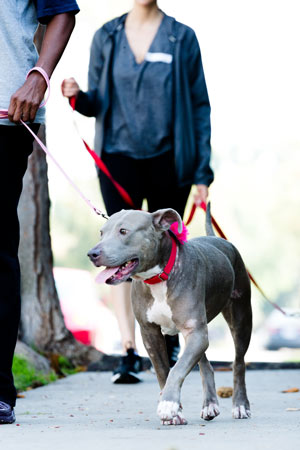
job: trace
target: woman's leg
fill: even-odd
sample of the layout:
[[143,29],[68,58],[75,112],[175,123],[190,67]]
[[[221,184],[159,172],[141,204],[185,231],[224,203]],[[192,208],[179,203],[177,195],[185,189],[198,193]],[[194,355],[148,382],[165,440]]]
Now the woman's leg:
[[[131,287],[131,283],[127,282],[120,285],[111,287],[111,299],[120,330],[123,351],[126,356],[122,358],[121,362],[113,375],[112,381],[115,383],[134,383],[141,380],[134,374],[139,371],[140,359],[136,354],[135,329],[135,319],[132,308],[130,295]],[[102,158],[113,177],[130,195],[136,208],[141,208],[143,198],[139,184],[139,171],[137,165],[137,161],[122,155],[112,155],[104,153]],[[99,173],[101,191],[108,215],[111,215],[123,209],[130,209],[130,207],[122,198],[115,187],[105,174]]]
[[120,331],[122,343],[123,352],[125,353],[130,347],[136,350],[135,333],[135,319],[132,308],[131,301],[130,293],[131,289],[131,282],[127,282],[117,286],[112,286],[111,293],[111,298],[114,310],[118,323]]
[[[150,175],[146,181],[148,208],[150,212],[165,208],[174,208],[182,218],[189,195],[191,189],[190,185],[179,188],[177,185],[174,161],[173,152],[169,151],[158,157],[152,158],[148,161],[147,168]],[[180,349],[179,339],[178,335],[171,336],[167,335],[165,337],[170,368],[174,366],[177,360]]]
[[150,212],[165,208],[173,208],[183,217],[184,212],[191,188],[191,184],[180,188],[177,184],[173,152],[169,151],[159,156],[148,160],[144,160],[145,168],[145,189],[147,193],[148,208]]
[[[136,350],[135,337],[135,320],[132,309],[130,296],[131,284],[130,282],[117,286],[112,286],[111,291],[111,298],[113,306],[118,322],[121,335],[122,345],[124,352],[130,347]],[[140,208],[143,200],[140,194],[140,190],[138,173],[136,161],[130,158],[120,154],[108,154],[104,152],[102,156],[103,161],[115,180],[128,192],[135,204],[136,208]],[[123,199],[109,178],[104,174],[100,172],[99,174],[101,190],[107,213],[111,215],[123,209],[130,209],[130,207]]]
[[[102,159],[112,176],[129,194],[134,204],[134,209],[140,209],[142,205],[143,199],[142,187],[140,184],[139,165],[139,161],[129,157],[119,154],[110,154],[103,152]],[[109,216],[123,209],[132,209],[132,207],[125,202],[109,178],[103,173],[99,171],[99,178],[101,191],[107,213]]]

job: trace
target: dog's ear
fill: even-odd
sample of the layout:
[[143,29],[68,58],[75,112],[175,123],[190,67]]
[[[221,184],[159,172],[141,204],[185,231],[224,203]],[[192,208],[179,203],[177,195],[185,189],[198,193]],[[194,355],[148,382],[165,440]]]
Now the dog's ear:
[[178,222],[178,232],[181,233],[182,231],[182,220],[179,214],[173,209],[161,209],[157,211],[153,213],[152,212],[153,222],[155,228],[165,231],[167,231],[171,226],[174,222]]

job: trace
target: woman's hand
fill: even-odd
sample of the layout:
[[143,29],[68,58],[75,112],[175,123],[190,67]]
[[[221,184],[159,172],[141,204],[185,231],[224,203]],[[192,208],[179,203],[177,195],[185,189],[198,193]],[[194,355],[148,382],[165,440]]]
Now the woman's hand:
[[208,188],[206,185],[202,184],[198,184],[197,186],[196,184],[196,192],[194,195],[194,201],[197,206],[201,206],[199,205],[203,202],[206,204],[208,196]]
[[63,80],[61,87],[62,93],[64,97],[70,98],[74,96],[77,97],[78,94],[80,89],[78,84],[76,81],[72,76],[71,78],[70,78]]

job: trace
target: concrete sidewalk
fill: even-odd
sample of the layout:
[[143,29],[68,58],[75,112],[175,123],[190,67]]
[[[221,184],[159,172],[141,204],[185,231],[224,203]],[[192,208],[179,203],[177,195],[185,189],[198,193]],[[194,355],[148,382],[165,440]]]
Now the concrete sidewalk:
[[[211,422],[206,422],[200,419],[200,413],[202,400],[200,375],[196,372],[192,372],[185,381],[182,394],[182,401],[188,425],[180,427],[162,427],[156,415],[156,409],[159,390],[155,376],[149,372],[142,375],[144,382],[137,385],[112,385],[110,381],[110,373],[94,373],[88,372],[74,375],[42,388],[27,392],[25,399],[19,399],[16,408],[17,424],[0,426],[0,450],[71,450],[82,448],[94,448],[106,450],[149,450],[158,450],[229,449],[275,450],[288,448],[290,450],[299,449],[300,441],[300,411],[287,411],[288,408],[300,408],[300,393],[284,394],[279,391],[292,387],[300,387],[300,370],[248,371],[247,376],[248,391],[253,417],[249,420],[232,420],[231,415],[231,399],[220,399],[221,415]],[[216,386],[232,386],[232,372],[216,372]]]

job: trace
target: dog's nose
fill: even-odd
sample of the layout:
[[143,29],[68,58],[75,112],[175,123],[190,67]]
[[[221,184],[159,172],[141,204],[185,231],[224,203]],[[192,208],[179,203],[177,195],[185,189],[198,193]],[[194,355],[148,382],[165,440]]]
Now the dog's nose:
[[99,255],[100,252],[98,250],[98,252],[94,249],[93,249],[89,251],[87,255],[92,261],[96,259]]

